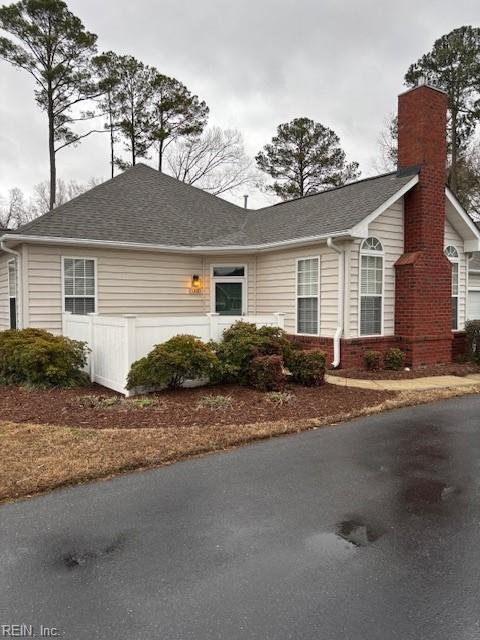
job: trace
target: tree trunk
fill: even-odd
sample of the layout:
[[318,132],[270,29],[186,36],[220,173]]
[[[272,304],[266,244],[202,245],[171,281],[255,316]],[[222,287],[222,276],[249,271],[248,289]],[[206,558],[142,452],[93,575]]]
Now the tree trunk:
[[162,171],[163,155],[163,148],[164,142],[162,138],[159,142],[159,148],[158,146],[159,152],[159,154],[158,169],[160,173]]
[[115,177],[114,176],[114,134],[113,119],[112,110],[111,95],[109,91],[108,95],[109,113],[110,140],[110,152],[111,174],[111,178]]
[[50,186],[49,209],[51,210],[55,207],[56,199],[56,169],[55,146],[54,116],[51,83],[49,80],[47,93],[48,107],[47,105],[49,136],[49,153],[50,175]]
[[449,186],[452,191],[456,194],[457,188],[457,173],[458,151],[457,144],[458,146],[457,133],[457,110],[452,108],[451,117],[452,121],[451,128],[452,126],[451,137],[451,165],[449,179]]

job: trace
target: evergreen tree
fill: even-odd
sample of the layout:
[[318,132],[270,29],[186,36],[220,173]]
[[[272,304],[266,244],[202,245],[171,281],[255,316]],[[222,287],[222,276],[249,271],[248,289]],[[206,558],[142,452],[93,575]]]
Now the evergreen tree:
[[443,89],[448,94],[449,124],[449,142],[450,166],[448,180],[450,188],[456,193],[458,188],[458,169],[462,156],[467,149],[480,117],[480,27],[464,26],[454,30],[435,41],[431,51],[422,56],[419,60],[410,66],[404,79],[408,86],[415,86],[421,76],[425,76],[429,83]]
[[49,207],[54,208],[56,200],[56,153],[65,147],[77,143],[93,131],[77,136],[70,127],[76,120],[91,118],[92,113],[86,113],[79,118],[72,114],[72,107],[96,95],[96,87],[92,81],[90,60],[95,48],[97,36],[85,30],[81,20],[68,10],[67,5],[61,0],[22,0],[16,3],[0,7],[0,28],[13,37],[0,37],[0,57],[13,65],[26,71],[34,78],[36,86],[35,97],[37,103],[48,115],[48,143],[50,167],[50,184]]
[[157,73],[153,76],[153,91],[152,102],[153,124],[151,135],[152,140],[158,152],[158,168],[161,172],[165,150],[170,143],[181,137],[190,136],[197,136],[202,133],[207,121],[209,110],[205,102],[199,100],[198,96],[192,95],[185,85],[176,79]]
[[339,138],[335,132],[321,124],[304,117],[295,119],[290,122],[278,126],[276,136],[256,155],[257,166],[276,180],[268,188],[285,200],[291,198],[312,194],[329,187],[339,186],[358,177],[358,162],[347,163],[345,153],[341,147]]

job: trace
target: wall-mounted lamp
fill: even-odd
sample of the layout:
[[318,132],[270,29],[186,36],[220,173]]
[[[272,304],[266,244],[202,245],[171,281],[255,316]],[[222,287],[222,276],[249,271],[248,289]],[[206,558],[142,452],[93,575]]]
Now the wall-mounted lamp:
[[190,289],[191,293],[199,293],[201,290],[202,286],[201,279],[199,275],[193,275],[191,281],[191,285]]

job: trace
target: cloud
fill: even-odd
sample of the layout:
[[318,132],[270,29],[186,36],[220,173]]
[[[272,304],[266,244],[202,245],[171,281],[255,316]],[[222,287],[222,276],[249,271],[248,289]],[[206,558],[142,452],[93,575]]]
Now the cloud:
[[[211,124],[238,129],[243,133],[248,151],[252,156],[270,139],[279,123],[304,115],[330,126],[338,133],[350,159],[359,160],[364,175],[373,173],[378,152],[378,135],[386,118],[396,110],[396,96],[402,90],[403,76],[409,64],[430,48],[437,37],[463,24],[475,24],[476,8],[470,0],[459,0],[454,4],[442,0],[406,1],[399,3],[366,0],[361,3],[343,0],[244,0],[235,3],[222,0],[182,3],[177,0],[103,0],[73,0],[68,5],[81,18],[88,29],[98,34],[99,49],[131,54],[181,80],[211,106]],[[32,81],[28,75],[0,61],[0,193],[15,185],[27,189],[49,175],[46,141],[46,116],[35,106]],[[67,180],[87,181],[91,176],[108,178],[108,136],[96,135],[85,140],[78,148],[62,151],[58,156],[58,175]],[[253,206],[262,204],[262,196],[254,196],[249,201]]]

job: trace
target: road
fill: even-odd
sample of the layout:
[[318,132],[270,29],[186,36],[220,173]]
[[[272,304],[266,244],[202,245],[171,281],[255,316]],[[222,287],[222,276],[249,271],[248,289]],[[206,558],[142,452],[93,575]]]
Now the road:
[[69,489],[0,508],[0,624],[30,624],[39,637],[41,626],[58,629],[59,637],[75,640],[99,638],[103,640],[323,639],[328,640],[466,640],[480,638],[480,396],[471,396],[357,420],[342,426],[285,437],[159,469]]

